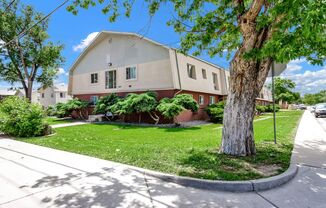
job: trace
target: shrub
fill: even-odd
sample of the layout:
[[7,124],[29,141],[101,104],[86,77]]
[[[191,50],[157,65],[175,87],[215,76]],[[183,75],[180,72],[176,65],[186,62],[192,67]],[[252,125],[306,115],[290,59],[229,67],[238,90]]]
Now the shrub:
[[0,131],[12,136],[24,137],[39,136],[44,135],[47,133],[52,132],[50,128],[45,122],[45,113],[41,106],[36,104],[31,104],[27,99],[14,96],[6,98],[1,102],[0,107]]
[[[273,112],[273,105],[271,104],[269,105],[267,105],[266,108],[266,112]],[[275,104],[275,112],[278,112],[280,110],[280,106],[277,104]]]
[[191,110],[193,112],[194,112],[198,111],[199,107],[197,102],[195,101],[191,95],[187,94],[177,94],[173,99],[174,102],[176,102],[176,104],[180,105],[186,109]]
[[167,98],[162,98],[157,108],[157,109],[164,117],[169,118],[169,119],[174,118],[180,114],[184,109],[190,110],[194,112],[198,111],[199,107],[197,103],[193,98],[191,95],[185,94],[180,94],[171,99]]
[[58,116],[56,117],[61,118],[69,116],[71,113],[72,112],[68,111],[68,107],[66,103],[57,103],[55,106],[56,111],[55,116]]
[[157,110],[166,118],[172,119],[173,118],[180,114],[185,108],[176,102],[173,102],[173,99],[166,98],[162,98],[164,99],[161,99],[160,103],[157,107]]
[[85,119],[84,114],[83,116],[83,111],[86,110],[89,105],[89,102],[87,101],[81,100],[77,98],[73,98],[75,99],[70,100],[65,104],[62,107],[65,112],[70,114],[74,111],[75,111],[80,119]]
[[46,110],[46,115],[51,116],[56,116],[56,106],[54,105],[50,105],[52,106],[48,106]]
[[96,101],[94,112],[96,114],[105,114],[109,112],[111,112],[111,107],[121,99],[117,96],[118,95],[114,93],[109,95],[101,97],[100,98],[97,102]]
[[267,107],[262,105],[256,105],[256,109],[258,113],[259,114],[263,113],[267,111]]
[[209,105],[209,106],[205,108],[205,110],[209,117],[211,122],[217,123],[221,123],[223,120],[224,110],[225,104],[224,102],[220,102],[215,104]]

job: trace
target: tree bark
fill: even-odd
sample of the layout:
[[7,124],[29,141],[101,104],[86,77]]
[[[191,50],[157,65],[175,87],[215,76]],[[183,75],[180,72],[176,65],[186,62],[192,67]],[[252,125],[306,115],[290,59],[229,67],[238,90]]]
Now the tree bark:
[[27,90],[25,91],[26,93],[26,97],[31,103],[32,99],[32,96],[33,82],[29,80],[28,83]]
[[254,140],[253,123],[255,112],[255,103],[266,79],[271,62],[271,60],[267,59],[263,61],[245,60],[239,52],[238,52],[232,61],[230,75],[231,73],[230,90],[228,94],[226,106],[224,112],[224,118],[223,122],[224,126],[223,131],[223,135],[220,152],[231,155],[240,156],[245,156],[254,155],[256,151]]

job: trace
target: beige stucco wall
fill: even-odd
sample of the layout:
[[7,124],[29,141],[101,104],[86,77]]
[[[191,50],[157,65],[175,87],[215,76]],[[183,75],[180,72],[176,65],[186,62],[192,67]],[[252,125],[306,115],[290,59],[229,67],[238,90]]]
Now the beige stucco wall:
[[[177,52],[177,61],[176,59],[174,50],[170,50],[171,64],[173,72],[173,78],[175,81],[175,88],[185,90],[214,94],[222,95],[226,94],[226,90],[225,73],[224,69],[215,66],[195,58],[191,56],[186,56]],[[195,65],[196,75],[196,79],[193,79],[188,76],[187,69],[187,64]],[[213,76],[212,74],[213,72],[217,74],[218,80],[219,89],[217,90],[214,89]],[[178,80],[178,70],[176,66],[178,61],[179,67],[179,71],[181,84],[181,88]],[[206,79],[203,78],[202,73],[202,69],[206,69]]]
[[[67,91],[56,91],[53,86],[48,88],[39,90],[38,95],[38,103],[44,107],[46,107],[57,104],[58,103],[67,103],[68,101],[68,100],[72,99],[72,97],[68,95]],[[60,92],[65,93],[65,97],[64,98],[60,98]],[[42,93],[44,93],[44,98],[42,98]],[[53,93],[53,98],[52,96]]]
[[[162,89],[173,89],[173,82],[168,49],[154,44],[148,41],[135,36],[110,34],[97,41],[97,43],[93,44],[81,58],[79,62],[70,71],[70,77],[69,81],[71,86],[71,94],[75,95],[82,94],[92,94],[131,91],[136,91]],[[105,89],[105,72],[111,70],[117,70],[117,89]],[[126,66],[137,66],[137,79],[133,80],[126,80]],[[91,84],[91,73],[98,73],[98,83],[94,84]],[[113,66],[108,65],[109,59]]]
[[[54,105],[56,103],[55,98],[55,94],[53,88],[46,88],[48,89],[40,90],[39,94],[40,92],[39,102],[43,107],[47,107],[51,105]],[[42,93],[44,93],[44,97],[42,97]],[[53,97],[51,96],[53,93]]]

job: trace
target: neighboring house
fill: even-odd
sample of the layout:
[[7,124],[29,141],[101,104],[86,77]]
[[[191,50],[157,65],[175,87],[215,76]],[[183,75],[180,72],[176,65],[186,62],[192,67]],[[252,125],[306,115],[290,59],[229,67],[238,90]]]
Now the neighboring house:
[[229,86],[229,71],[199,58],[179,53],[174,49],[165,46],[156,42],[133,33],[128,33],[104,31],[99,33],[89,46],[84,50],[69,71],[69,79],[68,94],[73,95],[75,97],[95,103],[99,97],[112,93],[116,93],[122,96],[132,92],[138,93],[148,91],[153,91],[157,92],[159,99],[165,97],[172,97],[177,94],[182,93],[191,94],[198,103],[200,108],[196,114],[189,111],[183,113],[178,117],[178,121],[187,121],[191,120],[208,119],[204,109],[207,105],[212,104],[225,99]]
[[272,98],[272,93],[270,89],[266,86],[264,86],[260,93],[258,98],[256,99],[256,103],[259,105],[266,105],[271,104],[273,99]]
[[1,100],[9,96],[13,96],[17,93],[16,92],[15,90],[1,89],[0,90],[0,100]]
[[56,86],[49,87],[45,89],[42,88],[38,90],[39,96],[38,102],[44,107],[46,107],[57,104],[58,103],[65,103],[72,98],[68,95],[67,90],[67,85],[54,85]]

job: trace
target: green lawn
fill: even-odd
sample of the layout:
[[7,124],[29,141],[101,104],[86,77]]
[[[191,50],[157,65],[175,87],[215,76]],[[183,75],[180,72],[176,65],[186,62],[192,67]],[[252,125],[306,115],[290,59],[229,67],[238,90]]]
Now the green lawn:
[[201,126],[189,128],[171,128],[141,127],[124,125],[104,124],[93,124],[68,127],[56,129],[57,134],[50,137],[31,138],[23,139],[23,141],[35,144],[92,156],[105,159],[163,172],[199,178],[212,179],[237,180],[260,178],[279,173],[287,169],[290,162],[291,153],[293,146],[293,140],[297,125],[302,115],[302,111],[288,111],[277,113],[278,145],[272,144],[273,138],[272,118],[261,120],[254,123],[257,152],[257,156],[247,157],[234,157],[218,154],[218,149],[221,139],[221,125],[215,124]]
[[45,121],[50,125],[60,124],[69,123],[73,122],[73,120],[69,118],[64,118],[50,117],[46,117]]

